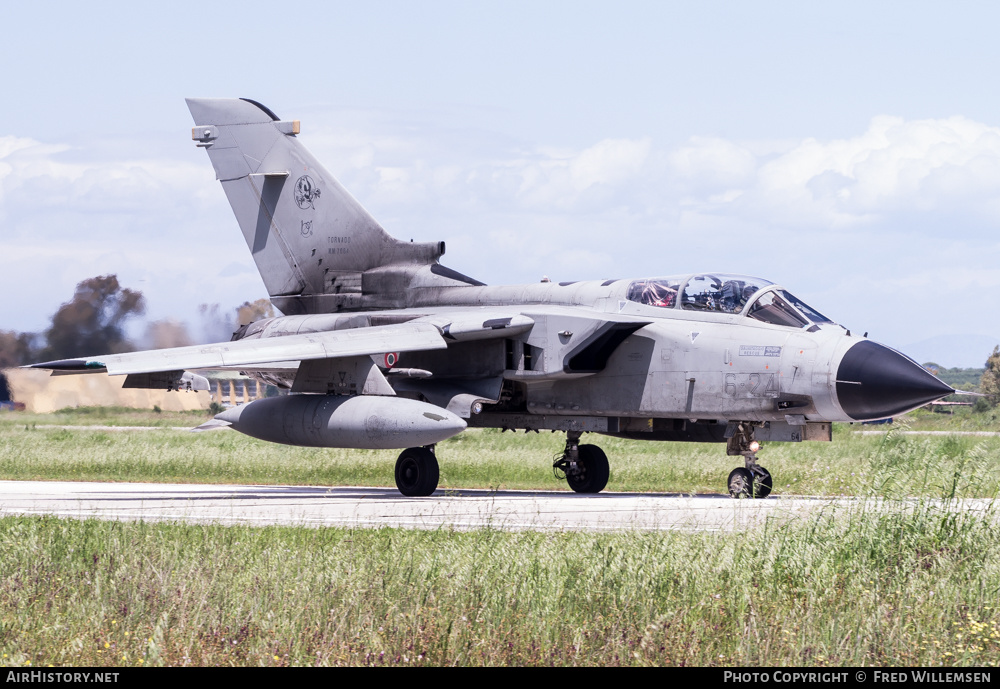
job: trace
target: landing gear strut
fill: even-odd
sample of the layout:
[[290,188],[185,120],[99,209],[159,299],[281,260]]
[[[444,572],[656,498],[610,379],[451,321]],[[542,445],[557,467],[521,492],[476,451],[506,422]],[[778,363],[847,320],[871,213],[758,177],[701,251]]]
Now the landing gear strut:
[[558,478],[565,478],[573,491],[580,493],[598,493],[606,487],[610,474],[609,464],[606,454],[597,445],[580,445],[579,440],[583,432],[578,431],[568,431],[565,450],[554,462],[553,468]]
[[735,433],[727,439],[727,454],[731,456],[743,456],[745,461],[745,468],[736,468],[729,475],[727,484],[730,495],[734,498],[766,498],[771,492],[773,484],[772,478],[767,469],[758,465],[756,454],[760,446],[754,438],[753,426],[746,423],[739,423],[736,428]]
[[439,480],[439,468],[434,451],[434,445],[423,447],[408,448],[399,455],[395,467],[395,479],[398,490],[405,496],[416,497],[430,496],[436,488]]

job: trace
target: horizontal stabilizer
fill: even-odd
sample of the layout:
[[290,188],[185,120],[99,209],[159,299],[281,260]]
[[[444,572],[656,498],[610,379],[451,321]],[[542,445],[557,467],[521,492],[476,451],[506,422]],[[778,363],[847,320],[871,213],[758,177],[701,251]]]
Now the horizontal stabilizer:
[[221,429],[230,427],[232,425],[230,422],[216,418],[214,418],[194,428],[190,429],[190,432],[201,432]]

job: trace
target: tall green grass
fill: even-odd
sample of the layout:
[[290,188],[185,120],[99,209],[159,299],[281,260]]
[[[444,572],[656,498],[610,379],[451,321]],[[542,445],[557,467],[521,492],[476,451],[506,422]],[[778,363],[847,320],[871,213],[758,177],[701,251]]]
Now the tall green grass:
[[488,665],[986,665],[1000,662],[997,602],[1000,585],[999,536],[993,514],[951,513],[927,503],[903,511],[863,505],[778,528],[770,524],[751,533],[714,534],[650,533],[508,533],[488,529],[475,532],[199,526],[7,517],[0,521],[0,651],[11,665],[302,665],[379,664]]
[[[298,448],[262,442],[227,429],[197,434],[171,429],[143,431],[109,431],[75,427],[84,418],[84,425],[113,425],[122,417],[133,425],[149,425],[148,416],[188,428],[202,419],[164,413],[88,415],[68,412],[53,416],[0,415],[0,479],[42,479],[327,485],[392,485],[396,451],[380,451]],[[991,497],[1000,489],[1000,437],[903,435],[899,425],[890,426],[890,435],[861,436],[855,426],[837,425],[832,443],[767,443],[760,454],[760,462],[774,474],[775,494],[868,495],[874,490],[885,495]],[[566,484],[553,478],[550,461],[564,447],[564,433],[504,433],[491,429],[472,429],[438,445],[442,488],[565,489]],[[606,450],[612,467],[608,490],[695,493],[724,493],[726,475],[743,460],[727,456],[722,444],[666,443],[621,440],[587,433],[583,442],[598,444]],[[886,443],[892,447],[892,481],[882,477]],[[974,484],[962,478],[970,473],[971,463],[994,469],[980,472]]]
[[[388,529],[218,526],[81,521],[39,517],[0,517],[0,660],[9,665],[358,665],[373,664],[494,665],[991,665],[1000,662],[1000,531],[993,503],[966,504],[958,496],[996,492],[996,450],[982,439],[969,447],[965,438],[923,438],[895,432],[869,441],[847,434],[861,498],[837,503],[800,521],[770,521],[754,529],[731,533],[508,533],[493,528],[466,532]],[[155,434],[157,442],[189,436],[171,431],[121,435],[21,430],[3,435],[68,449],[99,448],[89,460],[114,455]],[[471,462],[478,453],[489,467],[510,450],[511,435],[485,432],[457,442],[452,453]],[[249,441],[235,434],[219,434],[216,441],[244,451]],[[180,448],[205,450],[201,440],[182,440]],[[815,457],[799,468],[805,477],[816,468]],[[726,509],[747,509],[745,502],[732,501]]]

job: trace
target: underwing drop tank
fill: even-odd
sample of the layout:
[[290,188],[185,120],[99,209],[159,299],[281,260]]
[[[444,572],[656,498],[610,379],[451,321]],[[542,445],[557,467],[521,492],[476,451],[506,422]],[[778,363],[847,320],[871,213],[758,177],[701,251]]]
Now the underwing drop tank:
[[261,440],[299,446],[370,449],[398,449],[431,445],[451,437],[465,430],[466,422],[455,414],[427,403],[405,398],[384,396],[347,396],[302,394],[262,399],[218,413],[215,419],[229,424],[232,429]]

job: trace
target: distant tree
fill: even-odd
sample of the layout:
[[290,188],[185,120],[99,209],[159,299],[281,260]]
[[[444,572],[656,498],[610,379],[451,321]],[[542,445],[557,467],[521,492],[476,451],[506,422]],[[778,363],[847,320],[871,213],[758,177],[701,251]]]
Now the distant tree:
[[924,365],[924,368],[931,372],[941,380],[955,388],[970,390],[974,389],[978,386],[985,368],[950,368],[942,367],[936,364],[929,363]]
[[44,359],[60,359],[80,356],[129,351],[133,348],[126,338],[123,330],[125,323],[130,317],[141,315],[145,312],[145,301],[141,292],[121,287],[115,274],[85,279],[78,284],[72,300],[63,304],[53,316],[50,328],[45,332],[46,346],[41,354]]
[[38,348],[36,343],[38,336],[33,333],[18,333],[14,331],[0,331],[0,369],[13,367],[34,362],[37,358]]
[[1000,345],[998,345],[987,360],[986,364],[986,368],[980,380],[979,391],[984,394],[990,396],[991,401],[995,404],[1000,401]]

